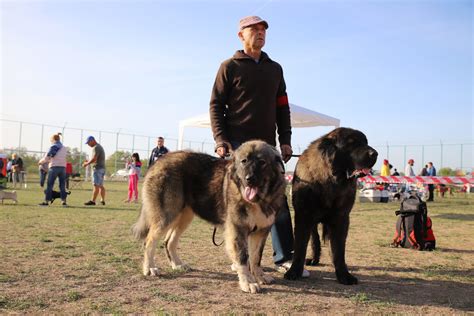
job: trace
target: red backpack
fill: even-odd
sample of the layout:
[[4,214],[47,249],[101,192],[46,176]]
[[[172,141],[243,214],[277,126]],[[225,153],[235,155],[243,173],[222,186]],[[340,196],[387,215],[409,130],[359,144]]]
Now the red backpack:
[[402,200],[400,209],[395,212],[398,218],[397,218],[395,235],[391,245],[393,247],[401,247],[419,250],[426,250],[431,251],[435,249],[436,240],[432,228],[432,222],[427,213],[427,205],[417,195],[412,195]]

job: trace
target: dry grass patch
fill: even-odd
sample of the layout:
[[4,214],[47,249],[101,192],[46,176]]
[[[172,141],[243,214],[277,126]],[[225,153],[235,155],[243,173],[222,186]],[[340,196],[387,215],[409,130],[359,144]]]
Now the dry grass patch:
[[[68,201],[70,208],[62,208],[59,204],[48,207],[36,206],[43,199],[39,187],[31,184],[29,189],[19,191],[19,205],[0,204],[0,226],[2,267],[0,271],[0,313],[99,313],[116,314],[139,313],[220,313],[229,314],[350,313],[465,314],[473,311],[474,283],[474,229],[473,196],[459,196],[436,201],[428,205],[437,241],[437,250],[432,252],[419,252],[406,249],[393,249],[388,246],[393,236],[396,219],[394,213],[398,203],[356,203],[352,214],[346,257],[349,268],[360,280],[360,285],[346,286],[336,283],[327,245],[324,245],[321,266],[310,267],[311,277],[300,281],[287,281],[273,269],[270,239],[267,244],[262,263],[266,271],[276,278],[275,284],[265,286],[263,293],[255,295],[243,293],[239,290],[236,275],[230,271],[230,263],[223,246],[215,247],[211,243],[212,227],[198,218],[182,238],[179,251],[185,261],[193,267],[192,271],[172,271],[168,266],[163,249],[158,248],[157,261],[162,272],[161,278],[143,277],[141,273],[142,250],[138,242],[132,239],[130,229],[138,214],[139,205],[121,203],[126,195],[126,183],[107,183],[108,197],[106,206],[85,207],[81,204],[90,198],[90,190],[74,190]],[[216,240],[222,240],[219,233]]]

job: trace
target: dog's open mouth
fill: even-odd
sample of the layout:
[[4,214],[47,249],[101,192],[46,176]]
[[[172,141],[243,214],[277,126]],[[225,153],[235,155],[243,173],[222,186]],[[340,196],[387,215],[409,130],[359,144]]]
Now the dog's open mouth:
[[357,169],[352,172],[352,174],[348,175],[348,178],[356,177],[357,178],[363,177],[370,174],[370,168],[363,168],[361,169]]
[[243,198],[248,202],[252,202],[257,195],[258,191],[258,189],[259,188],[255,187],[246,186],[243,193]]

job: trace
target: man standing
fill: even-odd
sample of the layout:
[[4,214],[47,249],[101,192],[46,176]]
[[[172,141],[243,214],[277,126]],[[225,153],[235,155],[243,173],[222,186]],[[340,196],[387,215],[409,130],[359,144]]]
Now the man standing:
[[83,205],[96,205],[96,199],[100,192],[101,200],[100,204],[105,205],[105,188],[103,184],[104,180],[105,172],[105,152],[102,146],[98,144],[93,136],[89,136],[86,141],[87,145],[92,148],[91,159],[84,162],[82,166],[86,167],[92,164],[93,168],[93,177],[92,177],[94,189],[93,192],[92,199]]
[[[434,167],[432,162],[428,162],[427,172],[427,176],[436,176],[436,168]],[[434,201],[434,184],[428,184],[429,196],[427,200],[428,201]]]
[[164,146],[164,138],[160,136],[160,137],[157,138],[157,146],[153,149],[149,159],[148,165],[148,169],[149,168],[160,158],[164,155],[170,151]]
[[[266,31],[269,23],[257,16],[251,16],[240,19],[238,36],[243,45],[243,49],[236,52],[233,57],[224,61],[219,68],[212,91],[210,103],[210,117],[213,135],[216,143],[215,150],[220,157],[224,157],[248,140],[259,139],[275,146],[277,130],[283,160],[287,162],[292,156],[290,111],[282,67],[270,58],[262,49],[265,43]],[[279,212],[271,231],[274,254],[273,259],[279,271],[285,273],[291,265],[293,246],[293,230],[288,206],[286,202],[284,209]],[[309,272],[304,270],[303,277],[309,276]]]
[[414,160],[413,159],[409,159],[408,162],[407,166],[405,168],[405,176],[415,176],[415,173],[413,169],[414,164]]

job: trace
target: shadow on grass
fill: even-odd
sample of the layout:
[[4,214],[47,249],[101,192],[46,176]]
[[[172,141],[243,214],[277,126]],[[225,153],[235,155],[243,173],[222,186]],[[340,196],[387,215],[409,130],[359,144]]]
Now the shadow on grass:
[[431,217],[435,218],[439,218],[453,220],[470,221],[474,221],[474,214],[454,214],[450,213],[452,214],[442,214],[432,215]]
[[[388,275],[377,276],[361,275],[355,274],[359,280],[359,285],[348,286],[337,283],[334,273],[317,271],[311,271],[311,276],[307,279],[302,279],[295,281],[290,281],[283,279],[277,279],[277,283],[288,286],[290,293],[302,293],[330,297],[339,297],[343,296],[353,300],[357,300],[361,297],[365,297],[363,303],[378,305],[396,304],[417,306],[426,305],[436,307],[446,307],[462,311],[472,311],[474,308],[474,302],[471,297],[474,297],[474,287],[469,283],[458,282],[454,281],[432,280],[428,280],[416,278],[401,278]],[[465,276],[474,274],[472,269],[460,271],[445,271],[448,273],[453,273]],[[272,292],[278,291],[285,292],[285,290],[279,289],[273,289],[271,286],[266,288],[267,291]],[[367,270],[385,270],[385,268],[363,268]],[[403,269],[395,269],[395,271],[403,272]],[[412,271],[412,269],[405,269],[407,273]]]
[[[387,271],[387,275],[372,276],[355,273],[359,280],[359,285],[348,286],[337,283],[334,272],[311,270],[311,277],[294,281],[284,279],[282,275],[278,274],[273,285],[262,285],[262,293],[270,294],[301,295],[301,294],[338,298],[344,297],[361,303],[381,306],[395,304],[418,306],[426,306],[450,308],[461,311],[473,311],[474,305],[472,298],[474,294],[474,287],[469,283],[439,280],[427,280],[418,278],[396,277],[389,275],[390,272],[405,272],[410,273],[417,272],[422,273],[424,269],[371,267],[349,267],[353,271],[361,270],[378,271]],[[234,272],[218,272],[206,269],[192,269],[191,271],[179,273],[171,273],[163,272],[159,277],[166,280],[181,279],[194,280],[192,284],[206,284],[206,280],[218,280],[224,282],[235,282],[238,291],[237,276]],[[464,276],[473,274],[473,270],[464,270],[436,271],[436,273],[454,276]],[[276,271],[269,269],[264,269],[268,271]]]

